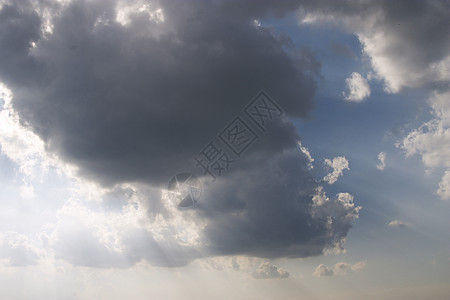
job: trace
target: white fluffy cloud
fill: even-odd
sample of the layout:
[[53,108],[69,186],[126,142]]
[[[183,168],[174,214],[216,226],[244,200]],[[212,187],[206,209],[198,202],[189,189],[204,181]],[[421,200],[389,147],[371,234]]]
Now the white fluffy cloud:
[[313,169],[314,168],[313,164],[314,162],[314,158],[312,158],[312,157],[309,150],[305,146],[304,147],[300,141],[298,141],[298,145],[301,152],[307,157],[308,161],[308,165],[309,169]]
[[439,188],[437,192],[441,199],[449,200],[450,198],[450,170],[446,170],[444,174],[440,183],[439,184]]
[[349,167],[349,163],[347,159],[343,156],[337,156],[339,157],[335,157],[331,160],[329,159],[325,159],[325,164],[333,169],[333,171],[325,176],[323,179],[325,181],[329,184],[334,184],[337,180],[339,177],[343,175],[343,170],[350,170]]
[[355,102],[361,102],[366,98],[370,96],[370,87],[368,81],[360,74],[356,72],[353,72],[350,77],[346,79],[346,83],[347,91],[343,93],[345,100]]
[[378,154],[378,158],[377,169],[380,170],[384,170],[386,166],[385,160],[386,158],[386,154],[385,152],[381,152]]
[[450,63],[450,40],[448,35],[450,6],[448,1],[379,1],[360,1],[357,6],[351,1],[322,1],[306,3],[299,11],[300,24],[318,24],[331,23],[339,26],[346,31],[357,36],[363,48],[363,52],[368,58],[374,73],[373,78],[379,79],[383,82],[385,91],[391,93],[396,93],[405,88],[423,88],[435,91],[430,100],[430,104],[435,117],[410,133],[400,145],[405,150],[407,155],[417,154],[421,155],[425,166],[429,168],[440,166],[447,168],[438,188],[437,193],[441,199],[450,199],[450,131],[449,127],[450,117],[449,109]]
[[11,102],[12,98],[12,93],[4,84],[0,82],[0,103],[3,102],[3,108],[0,107],[0,138],[1,152],[14,162],[19,166],[19,172],[25,176],[24,181],[25,187],[31,188],[28,184],[31,179],[40,173],[44,172],[51,164],[50,159],[45,155],[44,144],[40,138],[20,124],[19,118],[12,108]]
[[433,118],[408,134],[398,146],[405,150],[407,156],[418,154],[422,157],[422,161],[427,168],[443,167],[447,169],[439,184],[439,188],[437,192],[441,199],[450,200],[450,194],[449,190],[450,184],[450,103],[450,91],[443,93],[434,93],[428,100],[432,109]]

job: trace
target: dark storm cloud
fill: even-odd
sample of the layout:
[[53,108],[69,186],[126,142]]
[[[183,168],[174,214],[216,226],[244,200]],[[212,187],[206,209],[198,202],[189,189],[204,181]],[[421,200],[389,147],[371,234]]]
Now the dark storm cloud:
[[[54,19],[54,32],[47,39],[39,38],[36,32],[39,24],[36,14],[18,11],[14,12],[15,24],[20,24],[20,44],[8,43],[2,44],[4,65],[13,60],[34,62],[34,81],[25,86],[10,76],[10,67],[2,65],[0,78],[14,89],[14,107],[20,115],[46,143],[48,149],[80,167],[83,175],[108,184],[126,181],[165,182],[176,172],[185,168],[196,151],[225,124],[248,101],[261,89],[266,89],[275,97],[291,116],[305,116],[311,107],[315,86],[308,63],[310,57],[302,62],[296,53],[289,54],[283,48],[283,44],[267,30],[253,25],[251,19],[234,19],[220,10],[214,3],[185,1],[162,3],[166,21],[157,37],[151,35],[152,30],[158,30],[156,23],[140,18],[125,27],[115,22],[115,15],[111,1],[74,1]],[[30,68],[22,68],[22,64],[14,64],[14,72],[29,77]],[[8,21],[8,11],[15,11],[16,7],[6,6],[2,9],[3,23]],[[7,37],[19,29],[12,27],[2,35]],[[32,39],[38,44],[36,49],[29,49]],[[98,24],[99,19],[108,20]]]
[[[269,158],[265,157],[255,161],[253,166],[250,170],[244,167],[213,186],[208,190],[204,200],[199,205],[200,215],[209,221],[204,233],[213,247],[212,252],[216,254],[243,254],[254,256],[271,258],[280,257],[304,257],[321,254],[324,247],[332,247],[335,240],[329,237],[331,232],[326,227],[326,220],[313,219],[311,212],[312,206],[312,196],[315,192],[317,184],[308,171],[307,158],[296,149]],[[346,234],[342,232],[337,234],[342,237]]]
[[[312,108],[316,75],[320,66],[308,50],[295,48],[287,35],[276,36],[269,30],[254,23],[254,18],[282,15],[297,6],[294,1],[263,1],[253,2],[229,1],[169,1],[160,3],[164,13],[164,23],[147,19],[143,13],[134,13],[126,26],[116,22],[115,1],[75,1],[65,6],[53,6],[53,31],[44,37],[39,28],[44,21],[26,3],[5,5],[0,12],[1,41],[10,41],[1,44],[0,80],[8,84],[14,94],[13,105],[23,122],[44,140],[47,150],[76,165],[82,175],[105,185],[128,182],[160,186],[177,173],[193,167],[192,157],[211,139],[263,88],[284,108],[286,116],[292,118],[305,117]],[[272,123],[269,129],[233,168],[230,172],[210,188],[195,210],[192,221],[200,220],[206,224],[200,235],[202,242],[197,248],[156,241],[147,230],[128,232],[121,237],[127,248],[120,255],[98,242],[88,229],[69,223],[57,238],[56,255],[75,264],[100,267],[123,266],[143,259],[157,265],[179,266],[201,256],[240,254],[264,257],[303,257],[321,254],[323,250],[340,244],[345,237],[357,212],[354,207],[337,200],[329,200],[341,214],[333,215],[328,210],[330,205],[316,205],[313,200],[319,186],[310,174],[308,157],[297,148],[299,137],[292,122],[285,117]],[[149,218],[164,211],[155,198],[148,198]],[[127,257],[127,263],[121,263],[120,258]]]
[[40,72],[38,74],[39,66],[35,59],[28,55],[32,40],[38,40],[40,36],[40,32],[41,20],[38,14],[33,10],[23,1],[18,1],[14,6],[4,5],[0,11],[0,69],[1,79],[4,83],[11,84],[17,84],[21,85],[33,83],[39,80]]

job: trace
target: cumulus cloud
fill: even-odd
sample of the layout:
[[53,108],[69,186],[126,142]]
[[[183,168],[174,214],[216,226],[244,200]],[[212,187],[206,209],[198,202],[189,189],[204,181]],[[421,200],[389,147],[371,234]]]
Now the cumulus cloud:
[[394,221],[390,221],[388,224],[389,227],[398,228],[412,227],[410,226],[413,226],[409,223],[398,220],[392,220]]
[[[313,178],[306,177],[299,181],[305,183],[298,185],[296,194],[306,193],[295,198],[298,202],[292,203],[280,182],[290,185],[289,178],[293,181],[296,177],[289,173],[283,178],[275,179],[279,176],[270,172],[277,165],[291,165],[291,172],[303,172],[298,167],[308,168],[307,164],[292,165],[292,159],[283,158],[284,162],[280,163],[276,160],[255,171],[266,175],[263,181],[257,176],[254,181],[247,181],[245,186],[237,185],[248,173],[244,172],[233,175],[238,177],[215,183],[194,209],[181,210],[165,196],[160,208],[148,199],[149,192],[142,188],[132,192],[118,191],[125,199],[125,204],[120,210],[103,212],[93,211],[76,199],[68,201],[58,213],[59,221],[54,232],[50,235],[50,243],[55,250],[56,258],[65,260],[73,264],[100,268],[113,267],[129,267],[140,261],[144,260],[154,265],[175,267],[184,265],[195,259],[213,256],[245,255],[251,257],[275,258],[280,257],[304,257],[321,254],[326,250],[342,252],[345,236],[361,208],[354,205],[352,196],[347,193],[340,193],[333,199],[328,198],[321,187],[316,190],[306,191]],[[239,270],[242,261],[226,262]],[[297,157],[301,152],[291,154]],[[309,193],[313,193],[314,197],[310,198]],[[213,264],[222,268],[222,264]]]
[[422,87],[440,83],[448,86],[449,82],[450,55],[449,50],[450,40],[448,36],[448,28],[450,24],[448,17],[450,7],[448,1],[362,1],[356,5],[351,1],[306,1],[298,12],[301,24],[313,24],[330,23],[337,24],[349,32],[356,34],[363,47],[363,51],[369,58],[373,69],[378,77],[384,81],[386,92],[396,92],[406,87]]
[[344,98],[346,101],[361,102],[370,95],[370,87],[368,81],[360,74],[356,72],[353,72],[350,77],[346,79],[347,92],[343,92]]
[[355,206],[353,201],[354,197],[348,193],[338,193],[334,199],[330,199],[323,190],[323,187],[318,187],[315,195],[313,198],[313,207],[312,214],[315,218],[320,219],[326,222],[328,228],[335,232],[334,237],[334,246],[331,250],[337,253],[345,252],[343,245],[346,239],[338,234],[335,234],[342,230],[348,230],[351,223],[359,217],[359,211],[363,208],[360,206]]
[[432,109],[433,118],[408,134],[398,146],[405,151],[407,156],[417,154],[421,156],[424,165],[429,168],[443,167],[447,169],[444,174],[441,181],[437,192],[441,199],[449,200],[450,196],[447,189],[450,185],[450,178],[449,174],[450,166],[450,108],[449,102],[450,92],[439,93],[435,92],[428,100]]
[[339,262],[334,265],[334,267],[329,267],[323,264],[318,265],[315,270],[313,273],[313,276],[318,277],[332,277],[336,275],[345,275],[349,272],[359,272],[365,269],[366,268],[366,264],[363,260],[354,264],[350,264],[345,262]]
[[[290,118],[306,117],[313,104],[315,80],[320,65],[309,50],[295,48],[287,35],[277,35],[263,26],[255,26],[253,21],[268,14],[279,15],[297,7],[298,3],[287,1],[280,5],[268,0],[256,6],[234,2],[193,1],[163,1],[141,6],[141,1],[68,1],[63,4],[51,1],[7,2],[0,11],[0,79],[11,91],[10,109],[2,114],[17,114],[16,128],[21,125],[38,138],[42,162],[52,155],[73,166],[79,177],[98,183],[106,192],[100,194],[98,199],[109,199],[116,192],[124,199],[116,210],[95,211],[74,193],[59,211],[56,227],[48,236],[48,244],[54,248],[55,257],[77,265],[96,267],[127,267],[143,260],[158,266],[182,266],[198,258],[221,255],[243,255],[267,258],[314,256],[329,250],[342,251],[346,236],[359,211],[350,194],[342,192],[330,200],[311,173],[313,159],[308,150],[299,144],[300,139]],[[270,123],[264,132],[253,125],[260,138],[228,173],[206,189],[201,201],[193,208],[180,211],[161,190],[172,176],[181,171],[195,168],[192,159],[263,87],[285,111],[285,116]],[[349,165],[343,156],[330,161],[333,172],[327,181],[334,182]]]
[[444,174],[440,183],[439,184],[439,188],[437,192],[441,199],[450,200],[450,170],[446,170]]
[[346,273],[350,271],[355,272],[359,272],[365,269],[366,267],[366,263],[363,261],[361,261],[354,264],[350,264],[345,262],[340,262],[335,264],[334,269],[335,274],[343,275],[348,274]]
[[[43,37],[40,31],[42,19],[32,7],[19,8],[16,4],[4,5],[0,18],[3,31],[0,79],[14,92],[13,106],[23,122],[27,123],[44,141],[47,149],[79,167],[81,174],[106,185],[137,181],[155,184],[164,183],[177,172],[190,166],[192,158],[210,138],[214,136],[262,88],[268,90],[290,116],[306,116],[311,107],[315,88],[313,74],[317,71],[313,57],[305,52],[288,53],[285,49],[285,38],[280,39],[265,28],[252,26],[247,16],[235,16],[233,7],[224,8],[212,2],[162,2],[158,4],[165,14],[164,23],[141,17],[139,13],[129,15],[130,20],[126,25],[116,22],[117,13],[113,1],[74,1],[61,7],[52,18],[53,32]],[[286,127],[283,135],[273,143],[275,152],[290,144],[290,148],[297,141]]]
[[283,278],[287,278],[290,276],[289,272],[272,264],[268,262],[261,264],[258,268],[258,269],[253,272],[252,277],[258,279],[266,279]]
[[1,152],[14,162],[19,166],[19,171],[24,177],[24,193],[29,195],[33,188],[29,185],[31,180],[40,174],[44,173],[53,163],[45,154],[44,144],[40,138],[21,124],[18,116],[14,111],[12,107],[12,93],[5,85],[0,82],[0,99],[3,103],[0,113],[0,138]]
[[378,170],[384,170],[386,166],[385,160],[386,158],[386,153],[384,152],[380,152],[378,155],[378,161],[377,166],[376,166]]
[[348,160],[343,156],[338,156],[340,157],[336,157],[331,160],[329,159],[325,159],[325,164],[333,169],[333,171],[325,176],[323,179],[325,181],[329,184],[334,184],[337,180],[339,177],[343,175],[343,170],[350,170]]
[[333,269],[323,264],[319,264],[321,265],[317,266],[313,274],[316,277],[331,277],[335,274],[334,273]]
[[[423,88],[434,91],[430,101],[431,107],[436,117],[414,130],[406,137],[401,145],[408,155],[416,153],[420,154],[426,167],[444,166],[448,169],[449,153],[445,149],[450,149],[448,134],[448,102],[450,82],[450,39],[448,35],[450,6],[448,1],[362,1],[356,5],[351,1],[307,1],[303,3],[299,11],[300,23],[304,25],[331,23],[340,27],[350,33],[356,34],[363,47],[363,51],[368,57],[374,72],[374,77],[383,81],[385,92],[396,93],[405,88]],[[437,193],[441,199],[450,199],[448,191],[449,183],[446,169],[438,188]]]
[[150,216],[148,215],[149,205],[148,197],[158,197],[158,192],[145,190],[145,188],[125,187],[102,195],[105,206],[113,193],[124,199],[124,204],[116,210],[110,208],[99,211],[88,202],[75,198],[69,199],[57,213],[58,221],[54,230],[48,238],[49,242],[55,253],[55,257],[77,265],[101,268],[124,268],[132,266],[141,261],[145,261],[153,265],[168,267],[176,267],[185,265],[194,259],[208,256],[200,253],[204,248],[203,240],[199,240],[198,234],[201,233],[201,220],[192,219],[192,213],[178,210],[176,204],[169,201],[162,202],[158,211]]

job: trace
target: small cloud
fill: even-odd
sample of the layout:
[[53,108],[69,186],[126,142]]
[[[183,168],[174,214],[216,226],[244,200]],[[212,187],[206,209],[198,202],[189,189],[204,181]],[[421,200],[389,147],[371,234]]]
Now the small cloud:
[[333,168],[333,171],[325,176],[323,179],[324,180],[328,183],[330,184],[334,184],[337,180],[339,176],[342,176],[343,172],[344,169],[350,170],[348,160],[343,156],[339,156],[341,157],[336,157],[332,160],[328,159],[325,159],[325,164],[330,167]]
[[318,277],[330,277],[334,276],[334,272],[333,269],[323,264],[320,264],[315,270],[313,274],[313,276]]
[[329,267],[323,264],[320,264],[315,270],[313,274],[313,276],[318,277],[331,277],[337,275],[344,275],[348,273],[346,272],[359,272],[365,269],[366,268],[366,264],[363,260],[354,264],[352,264],[344,262],[339,262],[335,264],[334,268]]
[[261,264],[258,269],[253,272],[253,277],[257,279],[266,279],[283,278],[287,278],[291,275],[287,271],[272,264],[268,262]]
[[366,263],[363,261],[359,261],[361,262],[358,262],[352,265],[351,266],[352,271],[357,272],[359,272],[365,269],[366,269]]
[[306,147],[304,147],[300,141],[298,141],[298,145],[301,152],[307,157],[308,161],[308,167],[309,169],[313,169],[313,167],[314,157],[313,159],[309,151]]
[[350,77],[346,79],[346,84],[348,92],[343,92],[344,99],[348,101],[359,102],[363,101],[366,97],[370,96],[371,90],[370,92],[370,87],[368,81],[360,74],[356,72],[353,72]]
[[437,192],[441,199],[444,200],[450,200],[450,169],[449,169],[445,171],[444,176],[443,176],[441,181],[439,184],[439,188]]
[[386,165],[385,162],[386,157],[386,153],[385,152],[381,152],[378,154],[378,158],[379,162],[377,164],[377,169],[380,170],[384,170]]
[[413,226],[409,223],[398,220],[394,220],[388,223],[388,225],[389,227],[398,228],[410,227]]

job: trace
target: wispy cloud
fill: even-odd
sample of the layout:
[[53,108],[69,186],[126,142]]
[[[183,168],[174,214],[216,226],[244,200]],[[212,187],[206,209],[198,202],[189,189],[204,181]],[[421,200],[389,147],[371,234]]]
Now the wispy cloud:
[[401,228],[410,227],[413,225],[407,222],[405,222],[395,219],[397,220],[390,221],[388,224],[389,227],[397,228]]

